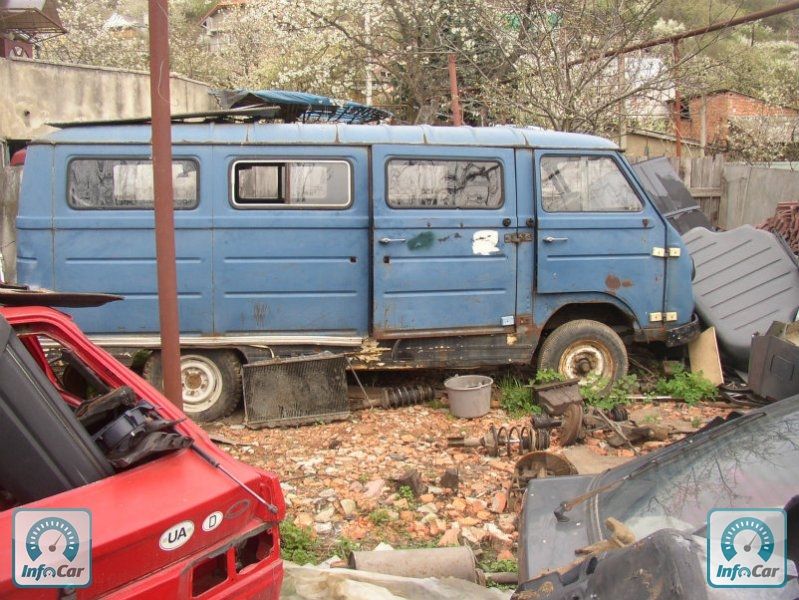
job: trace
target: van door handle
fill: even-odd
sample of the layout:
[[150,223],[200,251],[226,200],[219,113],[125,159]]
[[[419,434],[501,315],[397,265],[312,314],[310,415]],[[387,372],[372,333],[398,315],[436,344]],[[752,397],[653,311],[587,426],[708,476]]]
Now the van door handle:
[[568,237],[556,237],[548,236],[543,238],[544,243],[551,243],[564,241],[568,241]]
[[383,237],[378,240],[380,244],[386,245],[392,243],[402,243],[406,242],[406,238],[393,238]]

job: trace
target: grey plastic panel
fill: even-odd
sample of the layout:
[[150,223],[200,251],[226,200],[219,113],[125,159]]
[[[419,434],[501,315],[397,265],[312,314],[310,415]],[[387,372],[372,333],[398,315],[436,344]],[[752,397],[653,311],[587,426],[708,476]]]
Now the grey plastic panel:
[[695,228],[684,234],[683,238],[695,263],[696,274],[692,283],[697,312],[705,323],[716,328],[719,345],[738,369],[747,369],[751,339],[754,334],[766,332],[774,321],[792,322],[799,307],[799,269],[794,258],[775,235],[747,225],[725,232],[713,232],[703,228]]

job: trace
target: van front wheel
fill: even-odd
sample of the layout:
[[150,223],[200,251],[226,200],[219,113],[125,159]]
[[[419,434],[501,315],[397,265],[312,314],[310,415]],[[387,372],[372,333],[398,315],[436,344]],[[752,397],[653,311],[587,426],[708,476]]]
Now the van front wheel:
[[546,339],[540,349],[537,368],[555,370],[567,379],[578,378],[581,384],[602,380],[607,382],[604,388],[609,389],[614,382],[627,374],[627,353],[624,343],[616,332],[605,324],[591,320],[576,320],[564,324],[555,329]]
[[[194,420],[200,422],[209,422],[229,415],[238,405],[242,395],[241,364],[235,352],[224,350],[191,350],[181,355],[181,379],[183,394],[183,411]],[[147,381],[163,390],[161,353],[157,351],[152,353],[145,363],[142,375]]]

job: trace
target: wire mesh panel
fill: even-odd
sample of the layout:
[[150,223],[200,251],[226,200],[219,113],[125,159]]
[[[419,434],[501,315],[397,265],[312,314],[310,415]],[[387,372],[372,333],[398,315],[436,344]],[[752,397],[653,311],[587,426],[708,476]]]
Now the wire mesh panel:
[[345,356],[324,353],[285,359],[271,359],[245,365],[243,371],[243,392],[245,412],[245,424],[252,428],[288,426],[345,419],[350,415],[345,371],[347,364]]

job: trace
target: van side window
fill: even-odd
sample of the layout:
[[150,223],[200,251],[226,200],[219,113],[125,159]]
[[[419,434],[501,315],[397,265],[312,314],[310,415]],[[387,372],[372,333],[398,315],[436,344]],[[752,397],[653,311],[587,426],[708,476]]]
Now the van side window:
[[351,187],[350,164],[345,161],[239,161],[234,163],[232,187],[234,205],[240,207],[318,208],[345,208],[351,204]]
[[483,209],[495,209],[503,206],[502,185],[502,170],[499,161],[409,159],[392,159],[388,162],[387,173],[387,201],[389,206],[393,208]]
[[642,210],[641,201],[613,159],[605,156],[544,156],[541,160],[541,188],[543,209],[548,212],[636,212]]
[[[152,209],[154,205],[153,176],[152,161],[147,159],[93,158],[71,160],[68,169],[68,206],[77,209]],[[194,160],[173,160],[172,168],[173,174],[174,207],[179,210],[194,209],[198,204],[198,165]]]

